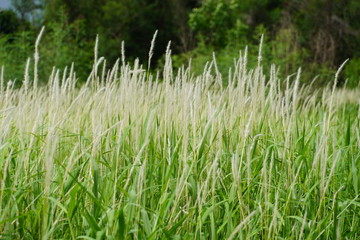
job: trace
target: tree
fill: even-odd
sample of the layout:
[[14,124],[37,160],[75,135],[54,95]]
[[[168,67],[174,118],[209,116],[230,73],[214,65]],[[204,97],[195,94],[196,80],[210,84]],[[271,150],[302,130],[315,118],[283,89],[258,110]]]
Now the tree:
[[14,33],[18,31],[21,24],[21,21],[13,11],[9,10],[0,10],[0,34],[9,34]]
[[198,3],[196,0],[173,0],[169,1],[157,0],[82,0],[75,1],[67,0],[45,0],[45,24],[52,22],[61,20],[61,16],[59,12],[64,12],[66,16],[66,20],[68,24],[81,22],[84,27],[86,34],[84,41],[93,41],[98,33],[100,37],[100,54],[104,55],[110,62],[114,62],[121,54],[121,42],[125,41],[126,54],[129,59],[138,57],[145,62],[146,62],[151,40],[155,31],[158,30],[158,35],[156,41],[153,62],[160,58],[164,52],[169,41],[172,41],[172,48],[175,52],[179,52],[191,49],[194,45],[191,31],[187,24],[189,11]]
[[[33,15],[34,10],[41,8],[41,5],[39,4],[34,0],[11,0],[12,7],[13,7],[15,11],[19,14],[21,19],[24,20],[28,18],[29,16],[30,15],[28,14]],[[33,18],[33,16],[30,17]]]

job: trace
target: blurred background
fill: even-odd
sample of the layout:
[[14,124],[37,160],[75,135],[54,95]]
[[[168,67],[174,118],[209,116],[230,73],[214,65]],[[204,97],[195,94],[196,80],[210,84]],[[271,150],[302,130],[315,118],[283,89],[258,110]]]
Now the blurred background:
[[339,84],[354,88],[359,84],[360,68],[360,0],[354,0],[0,0],[0,66],[4,66],[6,79],[17,80],[21,84],[27,58],[33,55],[35,39],[41,27],[46,25],[46,32],[41,42],[40,53],[40,76],[42,81],[46,82],[53,66],[62,69],[74,62],[79,81],[85,81],[92,66],[95,37],[99,33],[99,56],[105,56],[109,68],[121,54],[121,41],[125,42],[126,59],[130,62],[137,58],[146,66],[151,41],[154,31],[158,31],[151,70],[161,69],[166,46],[171,39],[174,66],[179,67],[192,59],[192,68],[195,74],[201,73],[206,62],[212,59],[213,52],[215,52],[220,71],[225,75],[241,51],[248,45],[250,67],[256,64],[260,37],[264,33],[263,57],[264,71],[269,70],[271,63],[279,66],[278,74],[281,79],[297,71],[298,67],[302,67],[302,84],[309,84],[316,77],[315,86],[321,87],[332,83],[336,69],[347,59],[351,58],[341,75]]

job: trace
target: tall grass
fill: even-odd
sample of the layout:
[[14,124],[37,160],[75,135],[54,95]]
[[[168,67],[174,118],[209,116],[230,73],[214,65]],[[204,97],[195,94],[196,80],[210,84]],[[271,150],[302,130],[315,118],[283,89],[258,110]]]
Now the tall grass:
[[35,52],[35,68],[33,81],[28,73],[32,63],[27,61],[23,87],[16,90],[10,82],[6,85],[1,74],[0,111],[0,231],[2,239],[248,239],[360,239],[359,169],[360,165],[359,89],[351,90],[328,88],[313,92],[310,86],[300,86],[301,71],[285,80],[278,79],[274,65],[266,78],[262,70],[261,56],[256,69],[247,69],[247,50],[241,52],[229,72],[226,87],[222,82],[225,77],[218,72],[216,59],[206,65],[201,76],[192,76],[190,66],[173,71],[169,47],[163,73],[152,74],[137,61],[130,66],[123,57],[111,69],[107,69],[105,60],[95,55],[94,67],[85,85],[76,88],[76,74],[73,66],[62,71],[54,69],[46,86],[39,86],[36,67],[40,56]]

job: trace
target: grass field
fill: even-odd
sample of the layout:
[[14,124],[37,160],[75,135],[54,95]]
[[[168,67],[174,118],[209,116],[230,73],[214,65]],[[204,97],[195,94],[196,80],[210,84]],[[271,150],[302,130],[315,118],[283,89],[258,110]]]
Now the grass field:
[[277,79],[275,66],[265,78],[260,57],[258,68],[248,70],[246,51],[241,53],[226,77],[219,75],[215,61],[205,66],[202,76],[192,76],[188,67],[172,71],[170,53],[168,49],[164,71],[158,74],[151,74],[136,62],[130,67],[123,58],[109,70],[104,67],[104,60],[95,56],[95,64],[87,83],[81,87],[75,87],[76,75],[73,68],[60,72],[54,69],[46,86],[37,85],[37,70],[30,77],[29,68],[37,65],[38,57],[35,53],[35,62],[28,62],[21,88],[14,88],[12,83],[5,84],[3,76],[0,97],[0,239],[245,239],[360,239],[360,200],[359,196],[360,142],[360,89],[348,90],[334,88],[337,77],[332,78],[328,88],[314,91],[308,86],[300,86],[301,72],[287,79]]

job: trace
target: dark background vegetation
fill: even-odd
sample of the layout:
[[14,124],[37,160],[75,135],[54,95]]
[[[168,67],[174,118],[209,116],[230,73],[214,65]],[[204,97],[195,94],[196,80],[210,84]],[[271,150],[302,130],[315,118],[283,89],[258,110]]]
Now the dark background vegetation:
[[11,9],[0,9],[0,65],[4,66],[6,79],[12,79],[21,82],[27,58],[32,56],[36,37],[41,27],[46,25],[46,32],[40,46],[40,78],[44,83],[54,67],[61,69],[74,63],[80,81],[85,81],[92,65],[95,39],[99,33],[99,54],[105,57],[110,67],[121,54],[121,41],[125,42],[126,57],[129,61],[139,58],[141,63],[146,65],[151,40],[155,31],[158,30],[152,69],[160,68],[167,43],[171,40],[174,64],[177,68],[192,58],[194,73],[201,73],[204,63],[212,59],[212,52],[216,52],[219,68],[225,75],[229,66],[233,65],[234,58],[239,57],[239,50],[249,47],[249,65],[255,66],[260,36],[264,33],[263,59],[265,67],[273,63],[280,67],[279,72],[280,77],[293,74],[298,67],[302,66],[302,82],[307,85],[316,77],[315,86],[324,86],[331,83],[336,70],[343,61],[350,58],[341,76],[339,84],[354,88],[359,84],[360,68],[360,1],[356,0],[166,0],[15,0],[11,0]]

